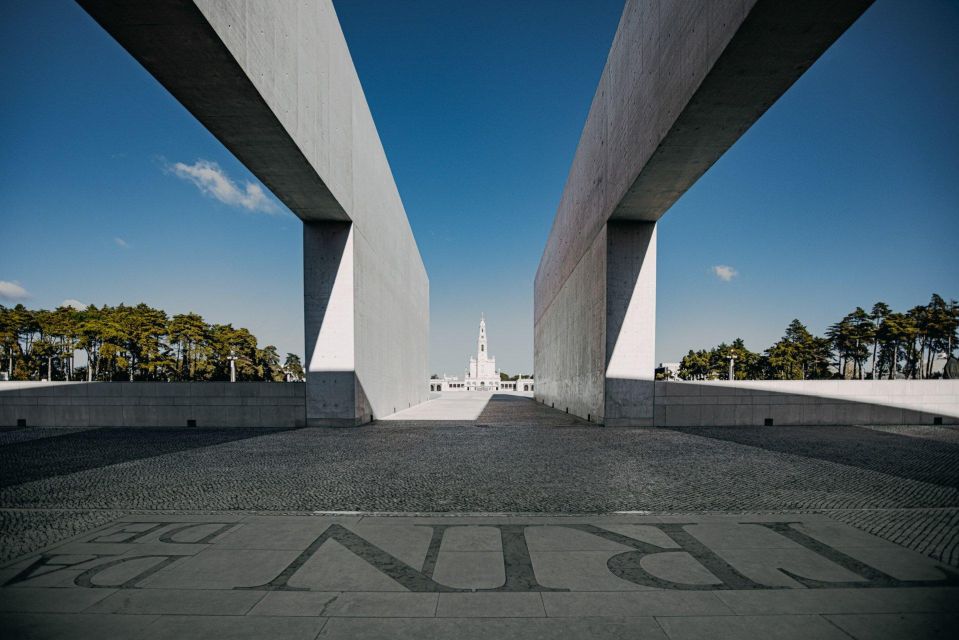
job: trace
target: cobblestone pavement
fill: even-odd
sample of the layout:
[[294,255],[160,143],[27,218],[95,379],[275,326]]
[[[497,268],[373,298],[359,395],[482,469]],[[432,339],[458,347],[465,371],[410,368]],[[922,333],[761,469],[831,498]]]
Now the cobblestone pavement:
[[[785,427],[781,429],[740,429],[697,427],[677,430],[683,433],[741,444],[768,450],[841,464],[908,479],[925,481],[939,485],[959,488],[959,443],[932,438],[932,430],[925,433],[925,437],[906,437],[895,432],[855,427]],[[958,432],[940,426],[938,431],[944,435]]]
[[63,539],[74,536],[109,522],[126,514],[118,511],[60,510],[34,510],[22,511],[0,510],[0,563],[49,546]]
[[856,510],[828,512],[832,518],[851,524],[874,535],[915,550],[939,561],[954,566],[959,566],[959,509],[902,509],[868,511]]
[[0,445],[4,445],[40,439],[48,437],[55,437],[92,430],[94,428],[86,427],[69,428],[21,427],[13,428],[0,429]]
[[[59,475],[66,475],[92,468],[102,468],[128,461],[230,442],[245,438],[262,436],[264,432],[259,429],[231,429],[146,428],[121,430],[93,429],[68,429],[62,435],[51,436],[51,429],[41,429],[37,438],[29,439],[23,438],[0,446],[0,488]],[[23,430],[14,430],[12,436]]]
[[112,429],[72,431],[25,441],[22,436],[0,440],[0,508],[2,515],[3,557],[9,558],[100,522],[96,512],[173,511],[285,511],[592,513],[643,511],[662,513],[840,510],[841,519],[955,565],[957,561],[956,513],[959,508],[959,444],[951,427],[896,429],[822,428],[759,428],[691,429],[601,428],[517,396],[495,395],[476,420],[458,423],[388,422],[351,430],[304,429],[284,431],[221,429]]

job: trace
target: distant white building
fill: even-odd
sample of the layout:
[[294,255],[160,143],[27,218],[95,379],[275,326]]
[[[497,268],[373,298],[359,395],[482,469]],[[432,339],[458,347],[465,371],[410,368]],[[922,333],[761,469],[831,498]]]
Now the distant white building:
[[456,377],[451,377],[444,374],[442,377],[429,379],[430,392],[440,392],[452,390],[461,390],[465,389],[465,385],[463,381]]
[[477,356],[470,356],[469,362],[465,376],[465,386],[467,390],[498,390],[500,386],[500,378],[499,371],[496,367],[495,357],[489,355],[486,331],[485,317],[481,316],[477,346]]
[[676,362],[664,362],[659,364],[655,371],[656,374],[661,374],[663,380],[678,380],[679,378],[680,363]]
[[500,372],[497,368],[495,358],[489,354],[485,318],[481,315],[476,356],[470,356],[463,380],[445,375],[441,378],[430,379],[430,391],[462,390],[475,391],[496,391],[501,390],[524,391],[529,392],[533,391],[533,378],[523,378],[513,381],[501,381]]
[[534,379],[525,377],[521,377],[516,380],[510,381],[501,381],[500,386],[500,390],[505,390],[521,392],[530,392],[534,391]]

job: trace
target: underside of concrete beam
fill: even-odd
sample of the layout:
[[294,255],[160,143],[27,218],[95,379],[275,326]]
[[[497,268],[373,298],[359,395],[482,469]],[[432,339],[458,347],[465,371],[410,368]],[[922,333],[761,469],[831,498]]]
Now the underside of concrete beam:
[[[225,43],[197,5],[187,0],[161,0],[120,2],[116,0],[78,0],[79,4],[262,182],[295,213],[305,220],[350,220],[349,215],[335,197]],[[224,10],[236,6],[238,15],[226,29],[237,30],[244,26],[239,8],[243,3],[222,3]]]

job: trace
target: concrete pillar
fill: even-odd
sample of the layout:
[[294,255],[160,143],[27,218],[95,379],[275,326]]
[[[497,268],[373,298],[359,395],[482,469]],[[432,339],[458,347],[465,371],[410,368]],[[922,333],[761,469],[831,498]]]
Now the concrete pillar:
[[604,424],[611,426],[652,426],[654,413],[655,328],[656,310],[656,222],[610,221],[606,228],[606,324],[605,329],[606,363],[604,397]]
[[357,389],[355,363],[354,257],[353,224],[343,222],[305,222],[303,226],[304,240],[304,292],[306,375],[306,425],[311,426],[352,426],[369,420],[369,416],[357,415]]
[[608,425],[651,425],[653,418],[653,388],[655,361],[656,239],[656,223],[616,220],[604,225],[553,300],[541,309],[534,326],[534,347],[537,400],[562,411]]

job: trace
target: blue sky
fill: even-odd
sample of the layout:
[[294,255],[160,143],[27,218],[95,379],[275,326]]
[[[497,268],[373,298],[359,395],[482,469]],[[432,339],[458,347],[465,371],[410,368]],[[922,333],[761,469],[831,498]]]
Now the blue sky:
[[[657,358],[675,361],[687,350],[741,337],[756,351],[766,348],[795,316],[818,332],[853,308],[881,299],[900,309],[926,302],[931,292],[959,296],[959,2],[880,0],[662,219],[659,236]],[[263,341],[286,351],[302,352],[301,225],[283,206],[245,191],[254,178],[73,2],[13,0],[0,6],[0,176],[0,303],[11,304],[19,286],[27,306],[52,307],[69,298],[89,303],[145,302],[172,312],[196,311],[211,321],[249,327]],[[529,372],[532,367],[532,280],[620,13],[622,0],[498,2],[339,0],[337,10],[430,277],[432,371],[459,374],[474,346],[479,313],[487,314],[491,350],[503,370]],[[197,187],[211,166],[213,162],[235,185],[220,184],[221,201]],[[713,268],[730,266],[735,274],[726,282]]]

